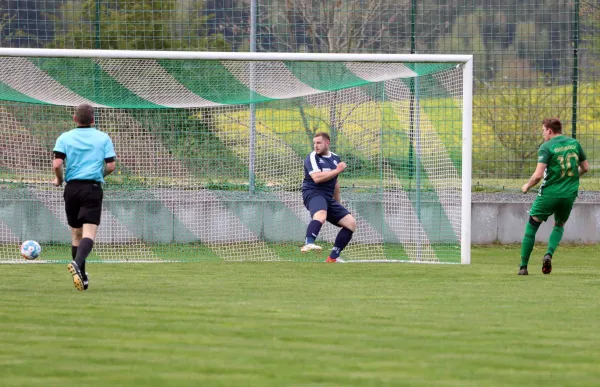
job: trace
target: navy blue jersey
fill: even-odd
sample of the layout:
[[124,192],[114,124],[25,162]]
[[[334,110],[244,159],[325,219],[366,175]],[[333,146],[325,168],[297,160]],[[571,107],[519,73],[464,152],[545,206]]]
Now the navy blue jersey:
[[339,162],[341,162],[340,157],[331,151],[329,156],[319,155],[314,151],[306,157],[304,164],[304,178],[302,186],[302,192],[305,199],[314,195],[322,195],[333,198],[334,193],[337,180],[337,176],[331,180],[318,184],[314,182],[310,175],[315,172],[328,171],[336,169]]

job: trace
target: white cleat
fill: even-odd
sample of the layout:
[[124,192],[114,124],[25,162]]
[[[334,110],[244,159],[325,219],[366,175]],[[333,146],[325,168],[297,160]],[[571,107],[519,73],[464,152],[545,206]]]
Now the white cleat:
[[322,251],[322,247],[319,246],[313,243],[310,243],[305,245],[301,248],[301,252],[304,253],[306,253],[311,251],[320,252]]

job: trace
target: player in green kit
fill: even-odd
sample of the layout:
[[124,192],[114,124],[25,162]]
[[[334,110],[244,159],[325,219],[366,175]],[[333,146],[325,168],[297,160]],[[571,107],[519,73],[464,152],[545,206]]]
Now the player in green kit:
[[536,232],[543,221],[547,220],[550,215],[554,214],[555,223],[549,239],[548,248],[542,262],[542,273],[549,274],[552,270],[552,257],[564,233],[564,226],[569,216],[578,193],[580,177],[589,171],[589,165],[582,147],[577,140],[562,135],[562,124],[558,118],[549,118],[543,120],[543,137],[545,142],[540,147],[538,153],[538,163],[535,171],[527,183],[523,185],[522,192],[526,193],[543,178],[539,193],[530,210],[530,217],[525,229],[521,251],[521,263],[518,275],[528,275],[527,265],[534,245]]

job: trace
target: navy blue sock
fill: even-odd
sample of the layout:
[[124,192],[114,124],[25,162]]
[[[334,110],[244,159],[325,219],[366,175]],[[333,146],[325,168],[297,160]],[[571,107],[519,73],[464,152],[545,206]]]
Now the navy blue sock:
[[93,247],[94,241],[89,238],[83,238],[80,242],[75,260],[75,261],[84,275],[85,260],[91,251]]
[[339,257],[341,252],[348,244],[352,238],[353,233],[350,229],[343,227],[339,232],[336,238],[333,249],[331,250],[330,257],[335,259]]
[[317,220],[312,220],[309,224],[307,228],[306,237],[306,241],[305,239],[306,244],[310,244],[314,243],[319,233],[322,226],[321,222]]

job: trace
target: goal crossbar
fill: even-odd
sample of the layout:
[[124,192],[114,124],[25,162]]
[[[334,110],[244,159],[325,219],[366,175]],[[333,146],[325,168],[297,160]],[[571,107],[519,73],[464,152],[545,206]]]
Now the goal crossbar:
[[324,53],[267,53],[237,52],[206,52],[172,51],[126,50],[55,49],[33,48],[16,48],[0,47],[0,56],[71,58],[99,58],[122,59],[160,59],[183,60],[219,60],[242,61],[298,61],[321,62],[329,61],[338,62],[393,62],[416,63],[467,63],[473,61],[473,55],[455,54],[368,54]]

